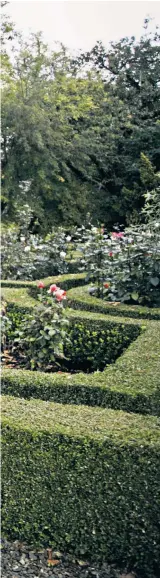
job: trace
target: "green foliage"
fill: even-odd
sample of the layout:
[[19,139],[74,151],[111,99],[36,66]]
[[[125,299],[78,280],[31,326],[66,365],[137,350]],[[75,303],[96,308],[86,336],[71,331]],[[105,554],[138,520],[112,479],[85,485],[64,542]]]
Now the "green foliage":
[[[118,222],[124,225],[130,220],[133,214],[138,216],[143,203],[144,181],[146,186],[153,189],[153,166],[156,173],[160,169],[159,142],[159,135],[160,127],[159,120],[160,112],[159,101],[160,89],[159,84],[160,66],[159,54],[160,50],[159,43],[159,33],[158,26],[155,33],[149,33],[149,21],[146,21],[144,34],[138,42],[134,36],[130,38],[126,37],[117,42],[111,42],[108,50],[98,41],[91,51],[80,55],[73,63],[76,71],[84,73],[87,68],[98,71],[103,80],[106,92],[112,103],[113,111],[109,131],[105,132],[106,120],[103,114],[104,110],[101,106],[101,121],[95,123],[96,140],[93,131],[90,146],[92,162],[95,166],[96,176],[100,181],[99,195],[95,195],[97,199],[96,213],[100,219],[112,226]],[[117,113],[117,132],[115,131],[114,118],[114,108]],[[112,131],[112,138],[110,134],[110,127]],[[119,103],[121,104],[121,113]]]
[[[62,357],[62,365],[64,370],[69,369],[73,370],[93,371],[97,369],[102,371],[108,363],[113,363],[118,356],[122,353],[132,340],[136,339],[140,331],[139,324],[124,319],[122,323],[121,318],[114,320],[110,317],[93,314],[88,314],[84,312],[73,312],[67,308],[64,314],[70,322],[67,332],[68,339],[64,339],[64,354],[65,358]],[[43,359],[47,367],[52,358],[51,357],[54,339],[52,337],[50,344],[48,336],[49,324],[55,323],[54,317],[52,320],[53,312],[51,309],[46,311],[46,307],[42,308],[32,306],[32,313],[29,313],[28,308],[22,308],[15,302],[8,302],[8,312],[9,318],[12,322],[12,328],[7,332],[8,342],[10,349],[15,341],[14,351],[22,350],[26,358],[26,362],[31,363],[33,357],[33,349],[37,356],[41,350],[41,358],[43,353],[42,343],[45,337],[48,341],[44,345],[44,352]],[[46,337],[40,330],[40,326],[45,322],[46,328]],[[17,330],[19,333],[19,339],[15,339]],[[32,325],[36,317],[36,324]],[[47,322],[47,315],[49,318]]]
[[2,234],[1,242],[2,244],[2,273],[3,279],[10,279],[15,280],[22,279],[29,280],[36,279],[39,277],[46,277],[50,274],[58,274],[67,272],[68,268],[67,256],[68,248],[65,231],[61,228],[54,230],[44,238],[43,238],[38,235],[29,234],[28,230],[24,230],[24,234],[21,234],[21,231],[13,230],[13,228],[8,229],[8,230]]
[[67,300],[68,306],[74,309],[98,312],[100,313],[104,313],[115,316],[122,316],[146,319],[160,319],[160,308],[151,308],[138,305],[125,305],[119,302],[108,302],[98,298],[94,296],[89,295],[89,286],[84,286],[77,289],[71,289],[68,291]]
[[130,227],[125,232],[126,234],[120,239],[117,238],[113,240],[111,248],[112,254],[110,261],[106,267],[107,281],[109,281],[109,287],[106,292],[106,298],[111,301],[134,302],[155,307],[160,305],[160,294],[159,290],[160,278],[160,226],[158,221],[154,228],[144,225],[141,227]]
[[158,575],[160,558],[159,535],[159,462],[160,434],[158,418],[135,415],[117,411],[79,406],[67,406],[41,401],[27,401],[5,396],[3,400],[3,468],[2,472],[3,488],[3,506],[2,531],[10,538],[28,541],[43,547],[50,545],[72,553],[101,561],[107,559],[137,570],[147,577]]
[[[119,318],[114,322],[112,317],[82,312],[72,312],[68,310],[68,317],[70,321],[71,333],[77,323],[83,323],[84,331],[94,325],[93,329],[97,332],[118,330],[124,337],[125,342],[127,345],[126,336],[131,341],[137,337],[141,327],[145,330],[117,360],[115,364],[107,367],[102,373],[96,372],[91,375],[80,373],[73,375],[61,374],[50,375],[19,370],[15,371],[5,369],[2,376],[2,392],[25,397],[38,397],[46,400],[50,399],[58,402],[107,406],[112,408],[144,413],[160,414],[160,399],[159,380],[160,364],[159,351],[160,327],[159,322],[149,321],[144,322],[132,319],[127,320]],[[14,319],[16,309],[10,309],[10,316],[15,330]],[[17,321],[15,317],[15,323],[20,323],[22,313]],[[74,350],[71,355],[73,361]],[[83,346],[81,343],[81,355]]]
[[18,346],[25,356],[26,365],[32,369],[45,369],[49,363],[53,363],[58,358],[64,358],[63,346],[67,339],[68,321],[66,311],[64,310],[62,301],[65,297],[66,292],[62,290],[54,285],[55,289],[53,293],[51,285],[49,296],[42,287],[38,296],[40,303],[30,310],[32,311],[21,320],[20,328],[15,333],[15,338],[13,343],[16,344],[13,350]]
[[151,189],[155,186],[156,182],[156,179],[154,171],[151,163],[144,153],[141,153],[140,158],[140,176],[142,183],[147,191],[147,189]]
[[112,43],[108,51],[99,42],[88,55],[84,55],[75,63],[63,46],[56,52],[50,53],[40,34],[33,35],[26,41],[18,34],[18,45],[13,43],[14,66],[5,50],[5,57],[2,61],[3,84],[2,89],[2,181],[3,215],[4,220],[18,220],[17,208],[22,209],[27,202],[38,221],[42,233],[50,230],[54,224],[70,226],[80,225],[89,211],[95,223],[103,221],[109,229],[118,222],[124,225],[130,221],[133,215],[138,218],[140,208],[144,205],[143,191],[155,187],[157,173],[160,169],[159,144],[160,133],[159,112],[159,33],[149,35],[147,31],[138,43],[134,38],[125,38],[116,43]]
[[104,273],[106,257],[106,234],[104,237],[104,231],[103,226],[99,227],[94,227],[90,222],[86,227],[82,226],[82,228],[77,230],[76,233],[77,250],[82,256],[79,262],[79,270],[86,271],[86,282],[90,280],[96,283],[97,295],[101,297],[103,285],[104,277],[105,279]]
[[69,367],[75,369],[80,369],[83,371],[97,371],[95,370],[103,371],[106,366],[107,365],[114,362],[116,358],[120,355],[133,339],[136,339],[139,332],[139,328],[135,326],[131,325],[115,323],[106,319],[106,323],[96,323],[96,319],[90,317],[88,323],[86,319],[76,322],[76,315],[72,320],[72,325],[69,332],[70,342],[65,349],[66,356],[69,360]]
[[113,366],[109,366],[102,373],[96,372],[87,376],[83,373],[68,375],[63,373],[59,374],[51,374],[21,370],[14,371],[9,369],[3,370],[1,385],[2,393],[25,398],[31,398],[31,397],[54,401],[61,403],[76,404],[84,404],[92,406],[110,407],[114,409],[121,409],[130,412],[147,413],[156,415],[160,415],[160,399],[159,376],[160,368],[159,347],[160,327],[159,322],[146,323],[146,329],[130,346],[116,362]]
[[0,316],[1,318],[1,346],[2,350],[5,349],[7,337],[8,337],[11,327],[12,323],[10,319],[8,318],[6,308],[6,304],[2,296],[1,303],[1,312]]
[[[72,287],[75,287],[83,285],[85,280],[85,274],[81,273],[76,273],[74,274],[67,274],[55,276],[51,276],[47,278],[42,279],[45,286],[49,288],[50,285],[54,283],[58,284],[60,286],[62,284],[66,291]],[[29,292],[30,293],[34,294],[36,297],[38,291],[37,286],[37,282],[35,281],[20,281],[9,279],[6,280],[2,280],[1,282],[1,286],[4,287],[4,292],[6,287],[7,291],[10,288],[27,288]],[[12,292],[10,290],[9,294],[11,298]]]
[[160,216],[160,187],[158,187],[149,192],[145,193],[144,198],[145,198],[145,202],[144,206],[143,211],[142,211],[146,221],[150,227],[154,228],[158,220],[159,222]]
[[140,226],[131,226],[123,232],[112,232],[111,236],[104,234],[104,228],[98,229],[92,226],[90,229],[84,229],[82,247],[83,257],[81,264],[82,270],[86,270],[86,281],[90,281],[95,284],[89,289],[90,293],[113,302],[120,301],[122,302],[146,304],[150,306],[160,306],[160,294],[159,290],[160,278],[160,226],[159,221],[154,220]]

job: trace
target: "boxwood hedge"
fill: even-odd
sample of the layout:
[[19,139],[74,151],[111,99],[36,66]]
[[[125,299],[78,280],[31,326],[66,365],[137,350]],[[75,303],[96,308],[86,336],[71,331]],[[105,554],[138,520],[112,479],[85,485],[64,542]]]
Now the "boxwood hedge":
[[160,543],[159,539],[160,513],[159,505],[160,501],[160,436],[159,419],[152,416],[143,416],[112,410],[82,406],[69,406],[36,400],[27,401],[5,396],[2,400],[2,451],[3,459],[2,480],[3,484],[2,493],[3,499],[2,532],[10,538],[28,541],[43,547],[50,545],[92,559],[113,561],[143,572],[143,576],[158,576],[160,561]]
[[77,288],[73,289],[73,288],[68,291],[68,305],[74,309],[83,310],[93,311],[101,313],[105,313],[116,316],[121,316],[138,318],[153,319],[160,319],[160,308],[151,308],[138,305],[133,305],[131,306],[118,303],[107,302],[101,299],[89,295],[88,290],[89,286],[84,286]]
[[21,370],[14,371],[9,369],[3,370],[1,384],[2,392],[26,398],[36,397],[45,400],[53,400],[58,402],[74,404],[87,404],[93,406],[99,406],[125,410],[129,412],[149,413],[155,415],[160,415],[160,358],[159,353],[160,331],[160,322],[146,322],[146,329],[128,348],[117,360],[115,364],[107,367],[102,373],[98,372],[87,375],[83,373],[73,374],[51,374]]
[[[114,362],[116,358],[120,355],[133,339],[136,339],[140,332],[140,328],[141,322],[130,319],[123,319],[120,317],[115,319],[111,316],[100,315],[95,313],[80,312],[69,310],[67,312],[70,321],[69,334],[71,342],[65,346],[64,351],[67,361],[65,362],[66,368],[87,371],[93,371],[98,369],[103,370],[107,364]],[[36,302],[33,298],[29,297],[27,293],[27,289],[22,288],[18,289],[5,288],[4,292],[4,296],[7,300],[7,312],[12,322],[12,326],[9,332],[9,337],[12,341],[16,332],[14,331],[20,327],[24,315],[29,312],[29,307],[33,307]],[[23,303],[27,306],[22,305]]]
[[[52,276],[42,279],[46,287],[50,286],[50,284],[55,283],[56,283],[60,286],[62,286],[65,290],[82,285],[84,285],[85,275],[84,273],[78,273],[76,274],[66,274],[62,275]],[[1,286],[5,288],[5,287],[16,288],[27,288],[31,291],[34,290],[37,295],[37,285],[38,281],[22,281],[14,280],[8,279],[10,280],[2,280],[1,282]]]

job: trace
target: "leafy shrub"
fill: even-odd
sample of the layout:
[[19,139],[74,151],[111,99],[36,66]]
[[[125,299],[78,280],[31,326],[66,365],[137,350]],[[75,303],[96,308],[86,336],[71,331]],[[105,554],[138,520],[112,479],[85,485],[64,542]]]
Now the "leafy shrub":
[[62,274],[68,272],[68,263],[66,258],[68,249],[68,244],[66,234],[62,228],[55,230],[44,239],[37,235],[30,234],[21,235],[16,228],[5,231],[2,235],[2,275],[3,279],[17,279],[32,280],[42,277],[61,273]]
[[39,281],[39,288],[41,292],[38,296],[40,303],[31,310],[22,320],[20,328],[18,331],[18,336],[14,339],[14,343],[18,343],[19,346],[25,354],[27,365],[33,369],[45,369],[49,361],[50,362],[54,362],[56,358],[63,357],[63,344],[67,338],[66,333],[69,323],[62,302],[65,297],[66,293],[55,285],[51,285],[49,292],[44,291],[44,283]]
[[96,284],[96,288],[97,296],[100,297],[103,295],[103,282],[105,279],[105,277],[106,249],[108,253],[108,248],[106,248],[106,241],[108,241],[108,236],[104,234],[103,226],[99,228],[92,225],[93,224],[88,223],[88,227],[83,227],[77,230],[77,249],[82,255],[80,262],[80,271],[86,271],[86,282],[91,281]]
[[105,297],[107,300],[134,303],[147,304],[150,306],[160,306],[160,224],[157,222],[154,229],[150,229],[147,224],[140,227],[132,227],[126,230],[125,234],[120,237],[112,235],[112,242],[110,254],[110,258],[106,264],[106,283],[104,284],[105,292]]
[[1,302],[2,300],[1,307],[1,346],[2,350],[4,350],[6,346],[7,338],[8,338],[9,330],[11,329],[12,323],[8,316],[7,317],[6,304],[2,296]]
[[152,222],[137,227],[133,226],[125,230],[125,232],[115,231],[110,235],[104,234],[103,229],[98,229],[94,227],[85,231],[84,240],[81,246],[83,257],[81,261],[81,268],[86,271],[86,280],[93,283],[89,290],[90,294],[114,302],[147,304],[149,306],[160,306],[160,223],[154,221],[154,227]]

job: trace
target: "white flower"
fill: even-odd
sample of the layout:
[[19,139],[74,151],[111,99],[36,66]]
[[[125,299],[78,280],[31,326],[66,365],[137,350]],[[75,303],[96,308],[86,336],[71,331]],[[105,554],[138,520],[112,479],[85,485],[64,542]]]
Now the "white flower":
[[66,254],[64,251],[61,251],[60,254],[60,256],[62,259],[65,258]]
[[19,239],[23,242],[25,241],[25,237],[23,236]]
[[26,246],[24,249],[25,252],[29,252],[30,250],[30,246]]
[[69,235],[66,237],[66,241],[69,242],[71,241],[71,236]]

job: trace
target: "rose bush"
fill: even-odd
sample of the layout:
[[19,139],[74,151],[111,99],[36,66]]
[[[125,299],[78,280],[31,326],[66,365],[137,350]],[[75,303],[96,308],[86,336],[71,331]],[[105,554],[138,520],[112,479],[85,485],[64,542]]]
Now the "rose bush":
[[81,265],[80,270],[86,271],[86,282],[91,282],[92,284],[89,288],[90,294],[112,301],[117,301],[129,303],[146,304],[150,306],[160,306],[160,222],[153,218],[153,209],[152,211],[152,219],[147,219],[147,222],[137,226],[131,226],[124,231],[114,231],[109,234],[105,233],[102,227],[98,228],[90,226],[86,229],[82,228],[81,233],[81,245],[79,242],[79,249],[82,253]]
[[[108,257],[105,264],[106,270],[106,280],[104,288],[104,296],[107,300],[133,303],[146,304],[156,306],[160,305],[160,226],[158,222],[154,229],[149,228],[147,224],[140,227],[131,227],[125,230],[125,233],[120,237],[111,236],[112,242],[112,251],[108,253]],[[109,286],[105,287],[108,282]]]
[[7,306],[6,302],[5,302],[3,297],[1,297],[1,350],[4,351],[6,347],[6,343],[8,334],[8,330],[10,329],[12,324],[10,319],[8,318],[7,313],[7,309],[6,311]]
[[51,285],[48,291],[44,288],[44,284],[40,281],[38,285],[40,292],[38,296],[39,303],[30,314],[26,315],[21,324],[20,328],[14,341],[13,351],[15,351],[17,346],[20,351],[24,353],[28,368],[33,369],[40,369],[45,371],[48,367],[48,365],[57,362],[58,358],[63,358],[64,356],[63,348],[64,342],[66,343],[68,339],[67,333],[69,322],[67,318],[66,311],[63,307],[63,301],[66,297],[66,291],[64,291],[55,285]]
[[160,306],[160,187],[144,194],[145,202],[141,217],[146,220],[142,224],[128,228],[124,232],[113,232],[111,236],[112,246],[108,256],[108,260],[106,263],[106,282],[109,282],[109,288],[105,287],[104,296],[110,300],[119,300],[123,302],[146,304],[150,306]]
[[67,257],[69,250],[69,246],[65,232],[61,228],[52,231],[52,233],[43,239],[43,238],[38,235],[29,234],[24,231],[24,234],[19,233],[16,227],[12,227],[3,232],[1,237],[2,259],[1,265],[2,269],[2,273],[1,274],[3,279],[21,279],[30,280],[51,275],[67,273],[68,269]]
[[95,284],[95,287],[90,287],[90,292],[96,292],[98,297],[103,297],[103,283],[105,279],[106,271],[105,265],[106,261],[106,253],[108,253],[108,248],[107,244],[108,240],[108,235],[105,234],[103,226],[99,227],[96,227],[89,223],[87,227],[83,227],[77,230],[77,250],[81,252],[82,256],[80,260],[80,264],[79,271],[86,271],[86,282],[91,282]]

